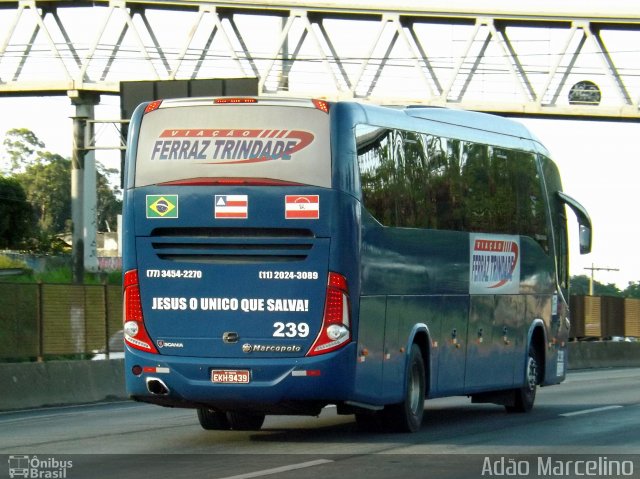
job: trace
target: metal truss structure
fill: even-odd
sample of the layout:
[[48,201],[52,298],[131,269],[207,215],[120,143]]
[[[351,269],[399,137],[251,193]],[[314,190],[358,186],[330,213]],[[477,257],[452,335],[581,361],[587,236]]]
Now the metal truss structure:
[[629,0],[562,2],[520,2],[454,0],[406,1],[400,6],[378,0],[321,1],[283,0],[170,1],[118,0],[0,1],[0,94],[28,95],[79,92],[118,94],[120,81],[240,77],[259,77],[260,94],[320,96],[330,98],[353,98],[386,103],[419,103],[516,114],[579,116],[638,119],[640,92],[640,6]]

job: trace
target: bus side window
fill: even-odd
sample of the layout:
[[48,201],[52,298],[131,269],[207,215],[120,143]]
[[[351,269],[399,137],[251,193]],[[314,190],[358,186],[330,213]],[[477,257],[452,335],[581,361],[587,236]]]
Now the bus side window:
[[563,202],[557,197],[556,192],[562,190],[559,173],[556,165],[549,159],[544,156],[540,156],[543,174],[546,186],[550,210],[550,221],[554,234],[554,253],[559,286],[566,292],[569,285],[568,256],[568,242],[567,219],[565,206]]
[[530,236],[539,244],[545,253],[549,255],[549,239],[545,204],[540,178],[537,171],[536,157],[533,153],[496,147],[423,133],[359,125],[355,128],[364,207],[382,224],[389,226]]

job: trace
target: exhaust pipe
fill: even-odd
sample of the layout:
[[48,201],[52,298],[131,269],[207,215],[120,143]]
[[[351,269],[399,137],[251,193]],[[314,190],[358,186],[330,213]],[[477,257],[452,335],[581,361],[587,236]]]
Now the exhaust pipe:
[[161,396],[166,396],[170,393],[169,389],[163,381],[157,378],[151,377],[146,377],[146,385],[148,390],[152,395]]

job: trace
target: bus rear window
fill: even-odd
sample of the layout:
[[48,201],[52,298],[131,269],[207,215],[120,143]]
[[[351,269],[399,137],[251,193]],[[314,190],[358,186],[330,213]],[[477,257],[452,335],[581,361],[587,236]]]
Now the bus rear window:
[[159,109],[144,116],[141,127],[136,160],[135,187],[200,178],[260,178],[325,187],[331,187],[331,166],[328,115],[313,108],[248,105],[226,106],[188,106]]

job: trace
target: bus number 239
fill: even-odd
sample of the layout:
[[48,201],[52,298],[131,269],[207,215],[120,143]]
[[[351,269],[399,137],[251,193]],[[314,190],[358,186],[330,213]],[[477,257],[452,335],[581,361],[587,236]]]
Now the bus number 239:
[[274,328],[273,337],[285,337],[292,338],[299,337],[303,338],[309,336],[309,325],[306,323],[296,323],[290,322],[286,323],[280,322],[276,322],[273,326]]

